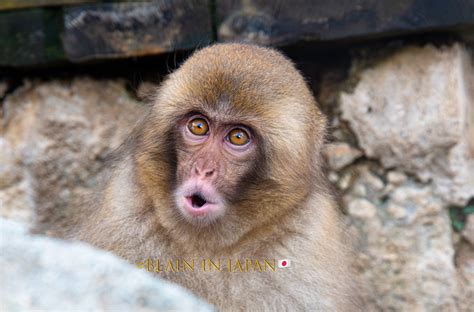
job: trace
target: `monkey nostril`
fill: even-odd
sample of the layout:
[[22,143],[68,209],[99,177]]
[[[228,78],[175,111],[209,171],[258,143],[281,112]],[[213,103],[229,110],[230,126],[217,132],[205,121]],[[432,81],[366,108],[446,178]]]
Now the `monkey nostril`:
[[203,169],[201,170],[197,167],[196,166],[193,170],[195,175],[198,176],[206,177],[210,177],[214,175],[215,171],[214,169],[209,170],[207,169]]
[[208,177],[212,176],[214,174],[214,170],[208,170],[207,172],[206,170],[205,176]]

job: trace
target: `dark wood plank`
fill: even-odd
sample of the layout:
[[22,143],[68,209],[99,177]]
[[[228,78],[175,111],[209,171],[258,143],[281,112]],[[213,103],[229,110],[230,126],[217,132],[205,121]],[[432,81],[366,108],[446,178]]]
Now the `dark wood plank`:
[[341,0],[337,1],[315,0],[275,1],[265,0],[218,0],[216,12],[218,21],[217,34],[219,41],[244,41],[265,44],[283,44],[303,40],[325,41],[377,36],[383,36],[437,29],[443,30],[462,25],[474,25],[474,0],[400,0],[396,1],[388,0]]
[[20,66],[44,64],[61,60],[65,60],[65,58],[60,37],[62,26],[62,13],[61,9],[30,9],[32,10],[0,12],[0,65],[7,66]]
[[100,0],[0,0],[0,11],[5,10],[23,9],[28,8],[34,8],[50,6],[56,6],[67,5],[80,4],[87,3],[100,2]]
[[205,45],[212,41],[212,33],[211,18],[208,0],[197,0],[193,1],[181,0],[161,0],[152,2],[106,3],[64,8],[64,30],[63,43],[68,58],[73,61],[81,61],[98,58],[123,57],[156,54],[170,51],[193,48]]

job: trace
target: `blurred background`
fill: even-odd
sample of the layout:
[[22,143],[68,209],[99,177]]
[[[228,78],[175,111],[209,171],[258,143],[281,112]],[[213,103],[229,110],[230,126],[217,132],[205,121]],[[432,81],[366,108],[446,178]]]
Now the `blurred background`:
[[[100,310],[110,306],[131,309],[209,309],[206,305],[179,289],[146,278],[116,281],[130,273],[129,267],[115,259],[104,258],[98,251],[48,238],[31,236],[24,230],[35,220],[35,211],[64,210],[58,220],[39,220],[44,235],[53,225],[67,219],[67,209],[79,204],[83,195],[97,187],[97,175],[105,169],[105,157],[122,142],[135,123],[145,112],[156,87],[195,50],[216,42],[247,42],[276,47],[291,58],[302,72],[329,120],[328,144],[323,153],[327,161],[327,172],[340,198],[341,209],[348,216],[347,229],[357,238],[358,250],[354,265],[369,287],[368,310],[389,311],[474,311],[474,0],[340,0],[336,1],[198,0],[118,1],[70,0],[0,0],[0,217],[1,274],[0,307],[4,310],[47,309],[55,307]],[[59,254],[66,259],[59,267],[56,260]],[[45,294],[45,279],[51,281]],[[81,281],[66,287],[75,278]]]

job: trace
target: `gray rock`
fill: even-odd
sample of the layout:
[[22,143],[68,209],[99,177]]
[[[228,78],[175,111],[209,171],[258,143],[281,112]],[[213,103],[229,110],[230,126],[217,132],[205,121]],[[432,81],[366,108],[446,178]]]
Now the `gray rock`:
[[[97,187],[100,172],[107,169],[104,161],[108,154],[122,143],[137,121],[145,113],[145,107],[128,94],[123,81],[94,80],[82,78],[70,81],[28,82],[6,97],[3,104],[4,116],[3,130],[0,134],[0,198],[3,202],[0,209],[0,215],[23,220],[31,220],[31,211],[34,207],[39,214],[38,223],[44,225],[44,229],[52,230],[53,224],[59,228],[61,223],[66,221],[82,201],[82,196]],[[49,217],[54,210],[54,218]]]
[[343,118],[349,122],[367,156],[379,159],[386,168],[396,167],[416,175],[424,181],[433,180],[435,192],[450,204],[464,205],[474,194],[474,68],[471,64],[466,49],[458,43],[448,47],[436,48],[430,45],[423,47],[407,47],[359,73],[360,79],[352,93],[341,93],[340,102]]
[[195,297],[188,291],[176,285],[155,277],[150,273],[140,270],[107,252],[101,251],[82,243],[63,241],[47,237],[29,235],[24,224],[0,219],[0,286],[0,310],[5,311],[57,310],[66,311],[184,311],[212,311],[211,306]]
[[[359,238],[359,252],[356,263],[361,275],[370,286],[368,301],[371,309],[387,311],[456,311],[456,301],[460,293],[457,285],[457,274],[453,263],[454,255],[450,221],[444,202],[436,196],[431,186],[422,185],[410,179],[395,188],[388,194],[379,190],[380,185],[370,180],[376,176],[366,165],[357,165],[352,168],[357,174],[355,181],[343,197],[343,201],[348,209],[354,236]],[[362,184],[366,190],[362,199],[357,188]]]
[[25,222],[29,222],[33,221],[33,214],[35,206],[34,199],[34,193],[32,184],[32,180],[26,171],[17,161],[15,155],[15,151],[9,142],[1,137],[0,138],[0,217],[2,217]]
[[387,173],[387,178],[388,182],[397,186],[403,183],[407,180],[407,176],[404,173],[395,171],[391,171]]
[[472,246],[474,246],[474,214],[468,214],[466,222],[465,227],[462,232],[463,237],[468,241],[469,241]]
[[[349,187],[352,181],[352,174],[349,172],[342,174],[341,178],[334,182],[337,182],[337,186],[339,189],[344,191],[345,190]],[[330,181],[332,182],[331,179]]]
[[351,216],[362,219],[369,219],[374,217],[376,213],[376,207],[369,201],[365,199],[354,199],[349,202],[348,207],[348,211]]
[[467,243],[462,242],[458,248],[456,255],[455,263],[458,269],[459,275],[459,286],[460,292],[458,301],[459,303],[459,311],[472,311],[473,306],[474,290],[474,246]]
[[323,150],[323,154],[327,161],[331,169],[335,170],[339,170],[352,163],[356,159],[362,156],[362,152],[355,148],[344,142],[334,142],[336,143],[327,144]]

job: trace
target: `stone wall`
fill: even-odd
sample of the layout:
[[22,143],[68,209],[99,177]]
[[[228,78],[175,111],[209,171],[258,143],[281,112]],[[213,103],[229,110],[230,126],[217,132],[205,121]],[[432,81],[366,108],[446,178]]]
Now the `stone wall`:
[[[469,311],[474,303],[474,138],[474,68],[470,51],[461,43],[446,45],[404,46],[376,56],[354,57],[347,77],[331,85],[318,84],[319,100],[324,107],[330,106],[330,140],[324,152],[328,165],[328,174],[341,198],[341,207],[349,219],[348,228],[358,239],[358,254],[355,260],[356,267],[369,286],[368,301],[373,309],[387,311]],[[122,80],[99,80],[79,77],[61,81],[27,81],[4,97],[2,104],[3,122],[0,135],[0,216],[31,223],[35,212],[61,208],[65,214],[54,220],[39,220],[47,232],[51,225],[63,222],[84,193],[95,189],[97,175],[104,169],[105,155],[118,146],[146,109],[144,103],[129,93]],[[142,89],[149,87],[145,82]]]
[[[474,252],[472,242],[474,235],[471,228],[474,221],[473,209],[474,185],[474,136],[472,130],[474,126],[474,69],[468,49],[460,43],[447,46],[408,46],[374,59],[354,59],[350,75],[351,84],[343,85],[338,91],[338,106],[331,120],[335,141],[328,146],[326,153],[331,169],[330,177],[342,194],[343,207],[350,218],[351,230],[359,239],[358,269],[370,285],[370,300],[379,310],[414,311],[467,311],[472,308],[474,293]],[[355,136],[354,145],[349,145],[346,138],[338,132],[341,124],[347,125]],[[450,214],[460,216],[460,220],[451,220]],[[453,223],[460,225],[453,231]]]

